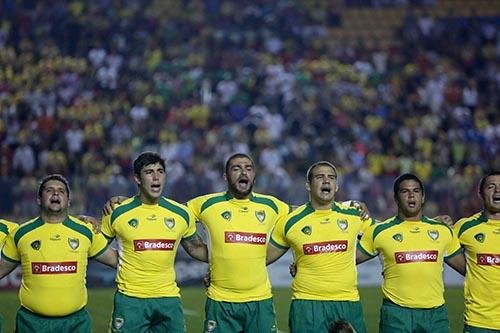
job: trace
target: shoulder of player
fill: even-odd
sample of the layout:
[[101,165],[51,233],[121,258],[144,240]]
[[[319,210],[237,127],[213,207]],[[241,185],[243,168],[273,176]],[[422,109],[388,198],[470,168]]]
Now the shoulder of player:
[[229,200],[229,198],[227,194],[227,192],[216,192],[212,193],[201,195],[191,199],[187,202],[187,204],[191,203],[192,204],[198,205],[202,205],[208,201],[215,201],[213,202],[225,201]]
[[364,233],[367,234],[371,234],[374,240],[376,236],[377,236],[385,232],[386,231],[391,230],[395,227],[399,225],[401,221],[397,216],[393,216],[391,217],[378,223],[372,225],[368,227]]
[[128,198],[119,204],[117,204],[110,216],[111,221],[113,221],[123,214],[128,212],[141,206],[142,204],[140,200],[137,196],[133,196],[133,197]]
[[250,201],[256,204],[263,205],[267,206],[274,210],[277,214],[281,214],[288,213],[292,210],[290,206],[288,204],[273,196],[253,192]]
[[334,202],[334,205],[332,211],[333,211],[338,214],[344,215],[347,217],[360,218],[360,212],[357,208],[347,206],[342,203],[338,202]]
[[73,216],[68,216],[68,217],[63,223],[64,226],[72,230],[77,233],[81,234],[88,238],[91,242],[94,234],[92,227],[92,224],[88,223],[86,223]]
[[19,224],[2,219],[0,219],[0,232],[3,233],[7,234],[11,232],[19,226]]
[[14,239],[15,243],[17,244],[22,237],[36,230],[40,227],[44,225],[44,223],[40,217],[36,217],[23,223],[17,227],[13,230],[10,231],[10,233]]
[[292,211],[278,219],[277,224],[281,225],[286,233],[297,223],[311,214],[315,212],[309,204],[304,204],[297,207]]
[[481,225],[482,222],[486,222],[487,219],[484,216],[482,212],[480,212],[468,217],[462,218],[458,221],[455,224],[453,228],[459,238],[463,233],[473,229],[478,226]]

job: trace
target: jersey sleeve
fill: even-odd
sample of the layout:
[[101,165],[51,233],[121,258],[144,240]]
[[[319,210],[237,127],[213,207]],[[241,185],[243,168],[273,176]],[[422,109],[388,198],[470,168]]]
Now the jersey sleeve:
[[189,200],[186,205],[192,214],[196,222],[201,220],[201,206],[203,201],[203,197],[196,197],[196,198]]
[[116,235],[115,231],[111,224],[111,218],[112,214],[110,214],[102,217],[101,228],[101,232],[106,238],[111,239],[115,237]]
[[21,259],[20,254],[16,245],[14,239],[15,232],[10,232],[6,239],[4,246],[2,249],[2,258],[12,262],[19,263]]
[[106,238],[104,237],[102,233],[97,233],[97,234],[93,232],[93,236],[91,246],[90,246],[88,255],[90,258],[94,258],[104,253],[108,246],[108,242]]
[[375,225],[376,222],[374,218],[372,217],[369,218],[365,220],[362,220],[362,222],[360,232],[362,234],[364,234],[370,226]]
[[189,206],[185,208],[185,209],[188,214],[188,221],[185,222],[188,223],[188,226],[184,234],[183,235],[183,239],[187,239],[191,238],[195,236],[197,232],[196,227],[196,220],[194,215],[192,211],[189,207]]
[[449,258],[458,254],[462,252],[463,250],[459,241],[457,234],[458,233],[453,230],[452,231],[452,236],[449,243],[447,245],[444,255],[445,258]]
[[378,254],[374,244],[374,236],[375,225],[373,225],[366,229],[357,245],[358,250],[367,255],[373,257],[377,256]]
[[286,222],[288,219],[288,215],[279,218],[276,223],[272,231],[270,239],[270,243],[275,246],[282,249],[288,249],[290,246],[287,241],[286,238],[284,231]]
[[14,229],[18,227],[18,224],[1,219],[0,220],[0,250],[3,245],[6,239],[7,235],[13,231]]
[[275,198],[275,202],[278,208],[278,218],[285,217],[292,211],[292,207],[288,204],[280,200],[276,199]]

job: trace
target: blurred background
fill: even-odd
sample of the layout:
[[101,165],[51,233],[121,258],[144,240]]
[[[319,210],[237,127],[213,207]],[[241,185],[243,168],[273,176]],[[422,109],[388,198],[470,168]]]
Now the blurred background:
[[[131,163],[142,150],[155,150],[168,160],[166,196],[182,202],[201,194],[226,189],[222,176],[225,159],[234,152],[246,152],[254,158],[258,168],[256,191],[276,196],[294,205],[307,201],[304,173],[315,160],[329,160],[338,166],[340,173],[339,200],[354,199],[365,201],[373,215],[382,220],[395,214],[391,183],[400,173],[413,172],[421,177],[427,189],[426,215],[449,214],[455,219],[473,214],[482,207],[476,194],[479,177],[488,170],[500,167],[500,0],[314,0],[292,1],[156,0],[144,1],[2,0],[0,10],[0,217],[19,222],[37,215],[36,184],[47,173],[61,173],[70,180],[72,188],[72,212],[99,216],[103,203],[112,195],[135,195]],[[190,267],[187,261],[186,275],[206,269]]]

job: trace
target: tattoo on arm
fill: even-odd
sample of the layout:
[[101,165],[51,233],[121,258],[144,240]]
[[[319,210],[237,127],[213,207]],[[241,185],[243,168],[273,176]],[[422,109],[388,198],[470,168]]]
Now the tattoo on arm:
[[192,251],[197,249],[197,248],[205,246],[205,245],[202,239],[199,235],[197,235],[192,238],[187,240],[182,240],[181,243],[186,252],[191,253]]

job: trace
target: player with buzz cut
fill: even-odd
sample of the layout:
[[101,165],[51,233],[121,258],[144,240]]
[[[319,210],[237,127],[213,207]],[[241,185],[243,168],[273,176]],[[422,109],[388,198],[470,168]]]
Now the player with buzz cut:
[[293,294],[289,317],[290,331],[295,333],[316,332],[327,332],[331,321],[342,320],[349,321],[358,333],[366,332],[362,308],[357,287],[357,274],[355,264],[356,245],[358,234],[375,222],[373,219],[362,219],[358,210],[335,202],[335,194],[338,190],[337,169],[331,162],[320,161],[311,165],[307,171],[305,188],[309,193],[310,201],[299,207],[289,214],[280,218],[273,230],[268,251],[268,262],[273,262],[283,255],[291,247],[296,265],[296,274],[291,286]]
[[70,201],[70,191],[67,180],[61,175],[53,174],[42,179],[38,191],[38,202],[41,212],[40,216],[25,223],[13,230],[7,237],[0,263],[0,278],[4,277],[20,263],[22,268],[22,281],[19,294],[21,307],[16,315],[16,333],[51,333],[55,332],[66,333],[88,333],[92,331],[90,316],[85,309],[87,301],[87,290],[85,284],[86,269],[89,257],[115,268],[117,262],[116,253],[109,247],[105,238],[100,234],[94,233],[91,228],[76,218],[67,214]]
[[291,210],[288,205],[274,197],[253,192],[256,173],[254,162],[248,155],[238,153],[229,157],[225,165],[224,179],[227,183],[227,191],[200,196],[189,201],[187,205],[192,209],[196,217],[205,227],[208,232],[210,240],[210,284],[208,288],[205,310],[205,332],[222,333],[256,333],[277,332],[276,319],[272,301],[271,287],[266,267],[266,249],[269,236],[277,218],[286,214]]
[[384,300],[381,308],[379,333],[414,332],[445,333],[450,331],[448,316],[443,295],[444,289],[442,274],[443,261],[463,275],[465,274],[465,259],[457,237],[449,226],[424,216],[422,210],[425,201],[424,188],[420,179],[412,174],[403,174],[395,180],[393,190],[398,209],[397,215],[380,224],[372,226],[364,233],[358,245],[357,262],[363,262],[377,256],[382,260],[384,281],[382,287]]
[[467,272],[464,287],[465,306],[464,317],[464,332],[471,333],[485,333],[500,332],[500,171],[496,170],[489,173],[479,181],[479,195],[483,203],[483,210],[469,217],[461,219],[455,224],[454,229],[465,252],[467,260]]
[[178,287],[175,280],[174,261],[178,245],[182,244],[187,253],[199,260],[208,262],[207,248],[197,233],[193,214],[187,207],[161,195],[166,180],[165,161],[158,154],[151,152],[143,152],[133,162],[134,178],[139,190],[139,194],[124,201],[115,208],[111,215],[104,215],[101,232],[109,239],[116,239],[118,246],[119,264],[117,270],[117,291],[114,298],[114,305],[110,327],[111,332],[135,333],[140,332],[165,332],[174,333],[185,332],[185,325]]

